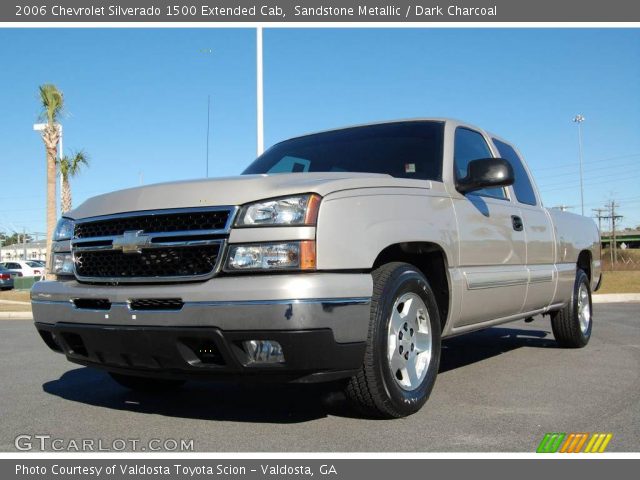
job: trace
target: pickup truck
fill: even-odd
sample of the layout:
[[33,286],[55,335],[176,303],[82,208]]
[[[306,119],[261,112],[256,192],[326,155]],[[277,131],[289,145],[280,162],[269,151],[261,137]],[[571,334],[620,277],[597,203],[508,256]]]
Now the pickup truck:
[[413,414],[429,399],[439,369],[441,339],[541,314],[550,316],[554,338],[563,347],[585,347],[593,329],[591,294],[601,280],[600,241],[596,225],[588,218],[544,207],[530,172],[513,144],[479,128],[451,119],[419,119],[364,125],[305,135],[275,144],[236,177],[164,183],[128,189],[90,198],[59,220],[49,261],[55,280],[36,283],[31,294],[35,325],[46,345],[76,363],[106,370],[120,384],[133,389],[159,390],[177,387],[187,379],[252,379],[277,382],[335,382],[365,415],[392,418]]

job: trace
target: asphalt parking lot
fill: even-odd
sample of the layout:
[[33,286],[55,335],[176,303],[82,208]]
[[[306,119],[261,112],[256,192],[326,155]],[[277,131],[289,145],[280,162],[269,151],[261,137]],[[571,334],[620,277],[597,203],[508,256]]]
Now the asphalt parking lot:
[[538,317],[530,324],[519,322],[451,339],[444,343],[441,370],[432,397],[420,413],[404,419],[387,421],[363,420],[350,410],[339,394],[328,394],[315,388],[258,386],[189,382],[181,392],[159,396],[131,393],[112,382],[106,374],[66,362],[65,358],[46,349],[29,320],[0,320],[1,396],[0,450],[14,452],[17,435],[47,435],[66,440],[93,439],[111,447],[114,439],[139,439],[142,446],[150,439],[192,439],[195,451],[534,451],[545,432],[613,432],[608,451],[640,451],[640,304],[597,304],[595,310],[594,334],[588,347],[580,350],[557,349],[547,318]]

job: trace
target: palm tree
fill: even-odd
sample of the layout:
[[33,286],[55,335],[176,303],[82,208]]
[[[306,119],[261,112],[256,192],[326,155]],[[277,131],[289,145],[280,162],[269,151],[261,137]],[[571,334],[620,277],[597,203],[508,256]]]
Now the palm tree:
[[47,181],[46,215],[47,223],[47,252],[51,252],[52,239],[57,219],[56,210],[56,168],[57,146],[60,139],[60,131],[58,121],[63,109],[64,103],[64,98],[62,93],[54,84],[44,84],[39,87],[40,102],[42,109],[41,117],[47,121],[46,127],[42,130],[42,138],[46,148]]
[[77,175],[84,166],[89,166],[89,156],[83,151],[79,151],[74,153],[71,157],[65,156],[57,161],[62,181],[61,204],[61,212],[64,213],[72,209],[72,195],[69,180]]

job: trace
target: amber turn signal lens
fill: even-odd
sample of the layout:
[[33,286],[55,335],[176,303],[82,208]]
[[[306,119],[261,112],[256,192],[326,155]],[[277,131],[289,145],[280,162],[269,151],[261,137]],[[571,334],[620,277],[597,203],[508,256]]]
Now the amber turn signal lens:
[[315,270],[317,266],[316,263],[316,245],[315,241],[310,240],[300,241],[300,270]]
[[307,207],[304,220],[304,225],[316,225],[317,221],[318,214],[321,201],[321,197],[316,194],[311,194],[308,200]]

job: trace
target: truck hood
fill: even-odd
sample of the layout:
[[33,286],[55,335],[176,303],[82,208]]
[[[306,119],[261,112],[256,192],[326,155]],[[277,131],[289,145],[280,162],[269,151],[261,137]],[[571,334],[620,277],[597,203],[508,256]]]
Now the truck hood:
[[229,205],[239,205],[268,198],[304,193],[316,193],[323,196],[333,192],[361,188],[390,187],[425,187],[425,180],[395,178],[385,174],[338,172],[299,173],[252,175],[162,183],[116,191],[90,198],[64,216],[76,219],[134,211],[176,208]]

